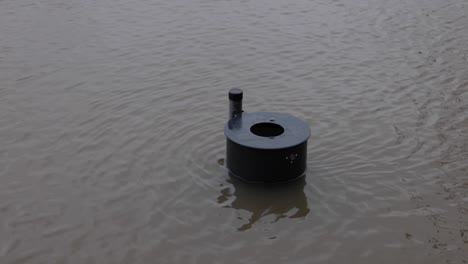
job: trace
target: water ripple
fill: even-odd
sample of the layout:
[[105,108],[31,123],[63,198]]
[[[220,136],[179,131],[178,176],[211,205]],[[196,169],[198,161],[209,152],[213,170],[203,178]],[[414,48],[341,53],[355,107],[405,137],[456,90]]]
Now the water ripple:
[[[250,263],[277,262],[311,263],[374,262],[391,258],[392,262],[436,263],[465,261],[467,199],[468,120],[467,29],[466,3],[460,0],[403,2],[387,1],[239,1],[88,1],[0,1],[0,179],[0,217],[4,223],[0,228],[0,258],[2,263],[52,262],[93,263],[207,263],[219,261]],[[235,87],[245,89],[245,111],[278,111],[292,114],[306,121],[311,127],[306,178],[288,186],[250,186],[230,178],[223,163],[225,147],[223,128],[227,115],[227,89]]]

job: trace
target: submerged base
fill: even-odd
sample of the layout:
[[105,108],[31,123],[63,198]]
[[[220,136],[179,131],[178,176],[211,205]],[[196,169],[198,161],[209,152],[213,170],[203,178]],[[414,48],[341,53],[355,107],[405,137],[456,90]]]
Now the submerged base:
[[229,171],[229,176],[232,178],[248,183],[253,184],[263,184],[267,183],[270,184],[274,184],[287,183],[302,179],[304,179],[306,175],[305,173],[300,176],[296,178],[289,179],[282,181],[251,181],[244,178],[236,175],[230,172]]

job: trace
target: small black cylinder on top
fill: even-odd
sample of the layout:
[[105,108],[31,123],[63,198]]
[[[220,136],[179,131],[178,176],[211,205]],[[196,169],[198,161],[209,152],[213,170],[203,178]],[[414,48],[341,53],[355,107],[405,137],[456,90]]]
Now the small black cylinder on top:
[[240,89],[238,89],[234,88],[236,89],[231,89],[229,92],[229,119],[230,119],[239,114],[243,112],[242,107],[243,91]]

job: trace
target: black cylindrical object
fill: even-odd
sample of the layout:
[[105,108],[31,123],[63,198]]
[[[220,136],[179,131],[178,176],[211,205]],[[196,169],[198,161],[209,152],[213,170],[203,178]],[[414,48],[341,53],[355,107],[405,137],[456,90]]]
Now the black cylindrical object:
[[243,91],[240,89],[234,88],[236,89],[231,89],[229,92],[229,119],[230,119],[239,114],[243,112],[242,107]]
[[293,180],[299,178],[304,175],[306,169],[307,157],[307,141],[310,136],[310,131],[308,125],[299,119],[288,114],[265,112],[249,113],[242,112],[233,115],[224,128],[224,132],[227,139],[226,148],[226,165],[231,175],[249,182],[281,182]]

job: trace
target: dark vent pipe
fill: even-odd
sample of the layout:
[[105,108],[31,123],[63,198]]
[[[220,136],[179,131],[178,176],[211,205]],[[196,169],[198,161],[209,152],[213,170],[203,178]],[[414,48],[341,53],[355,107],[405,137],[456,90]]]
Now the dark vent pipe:
[[243,112],[242,107],[243,91],[240,89],[234,88],[229,91],[229,119],[231,119],[236,116]]

